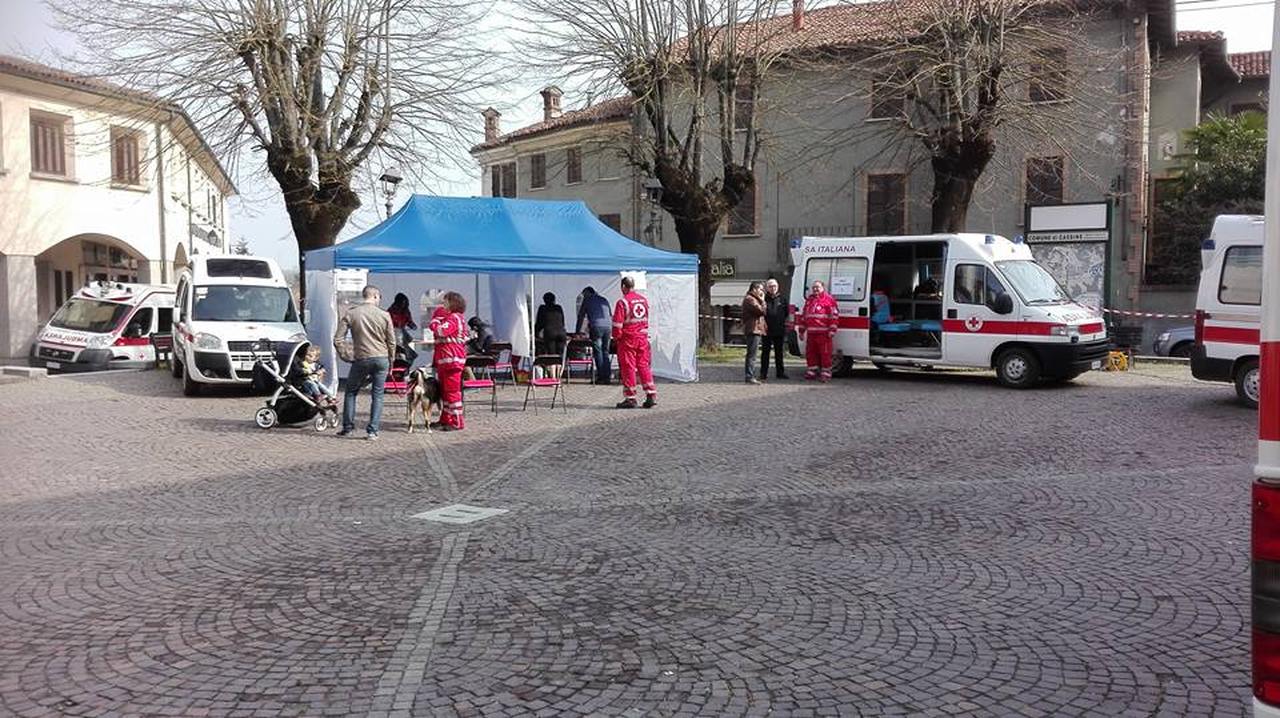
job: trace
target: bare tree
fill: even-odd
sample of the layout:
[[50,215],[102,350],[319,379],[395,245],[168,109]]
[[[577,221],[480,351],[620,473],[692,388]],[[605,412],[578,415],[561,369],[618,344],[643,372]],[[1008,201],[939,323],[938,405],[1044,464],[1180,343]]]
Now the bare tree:
[[[661,182],[661,205],[672,216],[682,251],[699,256],[699,302],[702,315],[710,315],[711,258],[713,243],[726,218],[755,187],[754,168],[764,138],[757,125],[757,103],[763,79],[780,55],[770,40],[785,27],[785,22],[764,23],[778,6],[775,0],[584,0],[572,4],[556,0],[530,0],[524,4],[531,17],[530,36],[543,65],[598,92],[621,87],[633,97],[641,131],[626,153],[631,164]],[[704,345],[715,342],[711,320],[704,319],[701,334]]]
[[[1093,46],[1089,26],[1105,17],[1081,10],[1091,4],[1065,0],[916,0],[908,3],[875,3],[880,25],[893,30],[858,45],[854,59],[845,47],[810,59],[816,63],[838,61],[858,67],[873,80],[853,95],[865,100],[872,116],[892,121],[860,124],[846,137],[827,136],[810,151],[817,155],[838,142],[874,141],[884,154],[928,164],[932,172],[931,229],[936,232],[963,232],[974,193],[990,164],[1001,154],[1010,159],[1045,155],[1074,160],[1071,165],[1080,174],[1089,174],[1084,155],[1092,150],[1111,150],[1124,133],[1121,107],[1128,99],[1118,78],[1123,65],[1122,49]],[[1109,191],[1109,178],[1092,178]]]
[[83,61],[95,73],[184,106],[218,149],[235,158],[243,147],[263,154],[264,166],[279,187],[300,251],[330,246],[361,201],[352,186],[358,172],[371,164],[386,163],[425,173],[460,154],[467,138],[462,124],[474,114],[473,98],[493,81],[482,45],[475,40],[485,7],[463,0],[52,0],[57,17],[95,54]]

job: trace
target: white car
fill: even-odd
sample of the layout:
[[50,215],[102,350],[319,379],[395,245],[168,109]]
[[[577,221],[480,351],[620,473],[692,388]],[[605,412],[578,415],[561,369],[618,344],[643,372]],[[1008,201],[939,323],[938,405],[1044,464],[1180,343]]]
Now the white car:
[[257,343],[267,338],[277,350],[307,340],[290,289],[277,263],[268,257],[236,256],[195,257],[179,276],[175,305],[173,374],[182,378],[184,395],[197,395],[202,384],[245,385],[251,384]]

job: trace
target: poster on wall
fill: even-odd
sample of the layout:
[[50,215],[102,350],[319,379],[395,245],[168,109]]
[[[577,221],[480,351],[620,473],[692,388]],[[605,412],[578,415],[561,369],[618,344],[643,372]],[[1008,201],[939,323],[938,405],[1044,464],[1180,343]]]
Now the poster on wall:
[[1025,238],[1035,258],[1058,282],[1073,300],[1086,306],[1101,308],[1106,304],[1109,250],[1111,238],[1111,202],[1100,202],[1048,205],[1027,205],[1025,226],[1027,230]]

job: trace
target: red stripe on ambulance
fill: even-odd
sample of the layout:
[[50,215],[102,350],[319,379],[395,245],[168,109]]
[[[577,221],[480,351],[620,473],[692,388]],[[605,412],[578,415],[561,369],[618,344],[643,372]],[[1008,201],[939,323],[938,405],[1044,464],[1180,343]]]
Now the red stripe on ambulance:
[[948,319],[943,321],[943,332],[963,334],[988,334],[1050,336],[1053,327],[1060,327],[1066,325],[1050,322],[1028,322],[993,320],[977,320],[971,319]]
[[1280,342],[1266,342],[1261,345],[1260,360],[1260,376],[1264,378],[1261,383],[1259,407],[1259,439],[1265,441],[1280,441]]
[[1213,342],[1231,344],[1237,344],[1258,345],[1260,334],[1258,328],[1231,327],[1205,325],[1203,331],[1203,342]]

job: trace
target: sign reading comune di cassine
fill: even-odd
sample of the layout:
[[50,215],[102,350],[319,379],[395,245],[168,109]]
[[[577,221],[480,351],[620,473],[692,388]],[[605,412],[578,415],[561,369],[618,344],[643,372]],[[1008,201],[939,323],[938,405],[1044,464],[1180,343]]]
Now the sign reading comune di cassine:
[[1056,231],[1031,231],[1027,233],[1025,238],[1028,243],[1094,242],[1107,242],[1109,238],[1109,232],[1105,230],[1060,230]]

